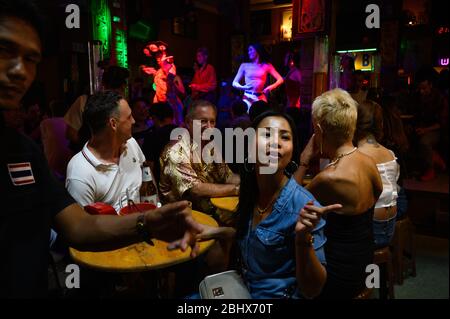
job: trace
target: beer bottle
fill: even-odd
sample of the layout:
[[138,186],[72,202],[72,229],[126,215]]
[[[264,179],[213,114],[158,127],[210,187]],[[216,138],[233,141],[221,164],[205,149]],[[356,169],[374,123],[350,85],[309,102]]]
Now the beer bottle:
[[154,183],[152,175],[150,168],[146,162],[144,162],[142,168],[142,183],[140,189],[140,199],[141,203],[151,203],[155,205],[156,206],[160,206],[158,196],[157,189]]

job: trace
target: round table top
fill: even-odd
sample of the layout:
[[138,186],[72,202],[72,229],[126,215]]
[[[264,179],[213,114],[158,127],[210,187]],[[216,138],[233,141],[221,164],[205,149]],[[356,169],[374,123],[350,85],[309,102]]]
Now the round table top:
[[217,208],[228,211],[233,212],[235,212],[237,209],[239,201],[239,197],[237,196],[233,196],[229,197],[221,197],[211,198],[211,203]]
[[[70,254],[74,261],[79,264],[94,269],[111,272],[135,272],[159,269],[175,265],[190,260],[190,248],[183,252],[180,250],[168,251],[167,248],[168,243],[157,239],[152,239],[154,246],[144,242],[137,243],[115,250],[99,252],[79,251],[70,247]],[[200,223],[212,226],[218,226],[217,222],[210,216],[200,212],[192,210],[193,218]],[[205,253],[214,243],[215,239],[199,242],[200,249],[199,254]]]
[[304,187],[311,183],[311,182],[313,178],[311,177],[307,177],[303,178],[303,185],[301,186],[305,186]]

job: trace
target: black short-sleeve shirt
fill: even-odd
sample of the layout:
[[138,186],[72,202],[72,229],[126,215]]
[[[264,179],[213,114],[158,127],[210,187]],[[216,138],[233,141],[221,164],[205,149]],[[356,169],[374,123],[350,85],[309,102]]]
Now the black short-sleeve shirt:
[[46,297],[48,285],[47,273],[48,263],[50,225],[56,214],[74,202],[63,186],[52,175],[43,154],[37,145],[25,136],[4,126],[2,114],[0,112],[0,202],[1,206],[0,211],[0,298],[9,297]]

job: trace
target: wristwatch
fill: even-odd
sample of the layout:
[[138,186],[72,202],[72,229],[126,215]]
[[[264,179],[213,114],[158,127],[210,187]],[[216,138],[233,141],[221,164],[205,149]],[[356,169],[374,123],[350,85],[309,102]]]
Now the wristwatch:
[[136,221],[136,230],[140,238],[144,241],[153,246],[154,244],[151,239],[151,235],[146,226],[145,218],[145,214],[143,213],[139,215]]

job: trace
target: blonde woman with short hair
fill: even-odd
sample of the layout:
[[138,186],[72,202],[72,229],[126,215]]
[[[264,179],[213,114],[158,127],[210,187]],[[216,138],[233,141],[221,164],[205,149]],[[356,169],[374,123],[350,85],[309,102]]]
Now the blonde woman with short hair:
[[357,121],[357,104],[345,90],[335,89],[324,93],[315,99],[312,108],[312,118],[314,129],[314,134],[300,156],[300,166],[296,173],[297,180],[302,183],[305,172],[312,159],[317,155],[321,157],[330,159],[330,163],[319,173],[313,179],[307,188],[318,200],[322,205],[341,204],[343,208],[327,214],[325,255],[327,260],[327,281],[322,291],[321,298],[354,298],[364,288],[366,275],[365,270],[366,266],[372,263],[373,255],[373,239],[372,224],[374,205],[382,190],[382,183],[376,165],[370,157],[360,152],[352,143]]

